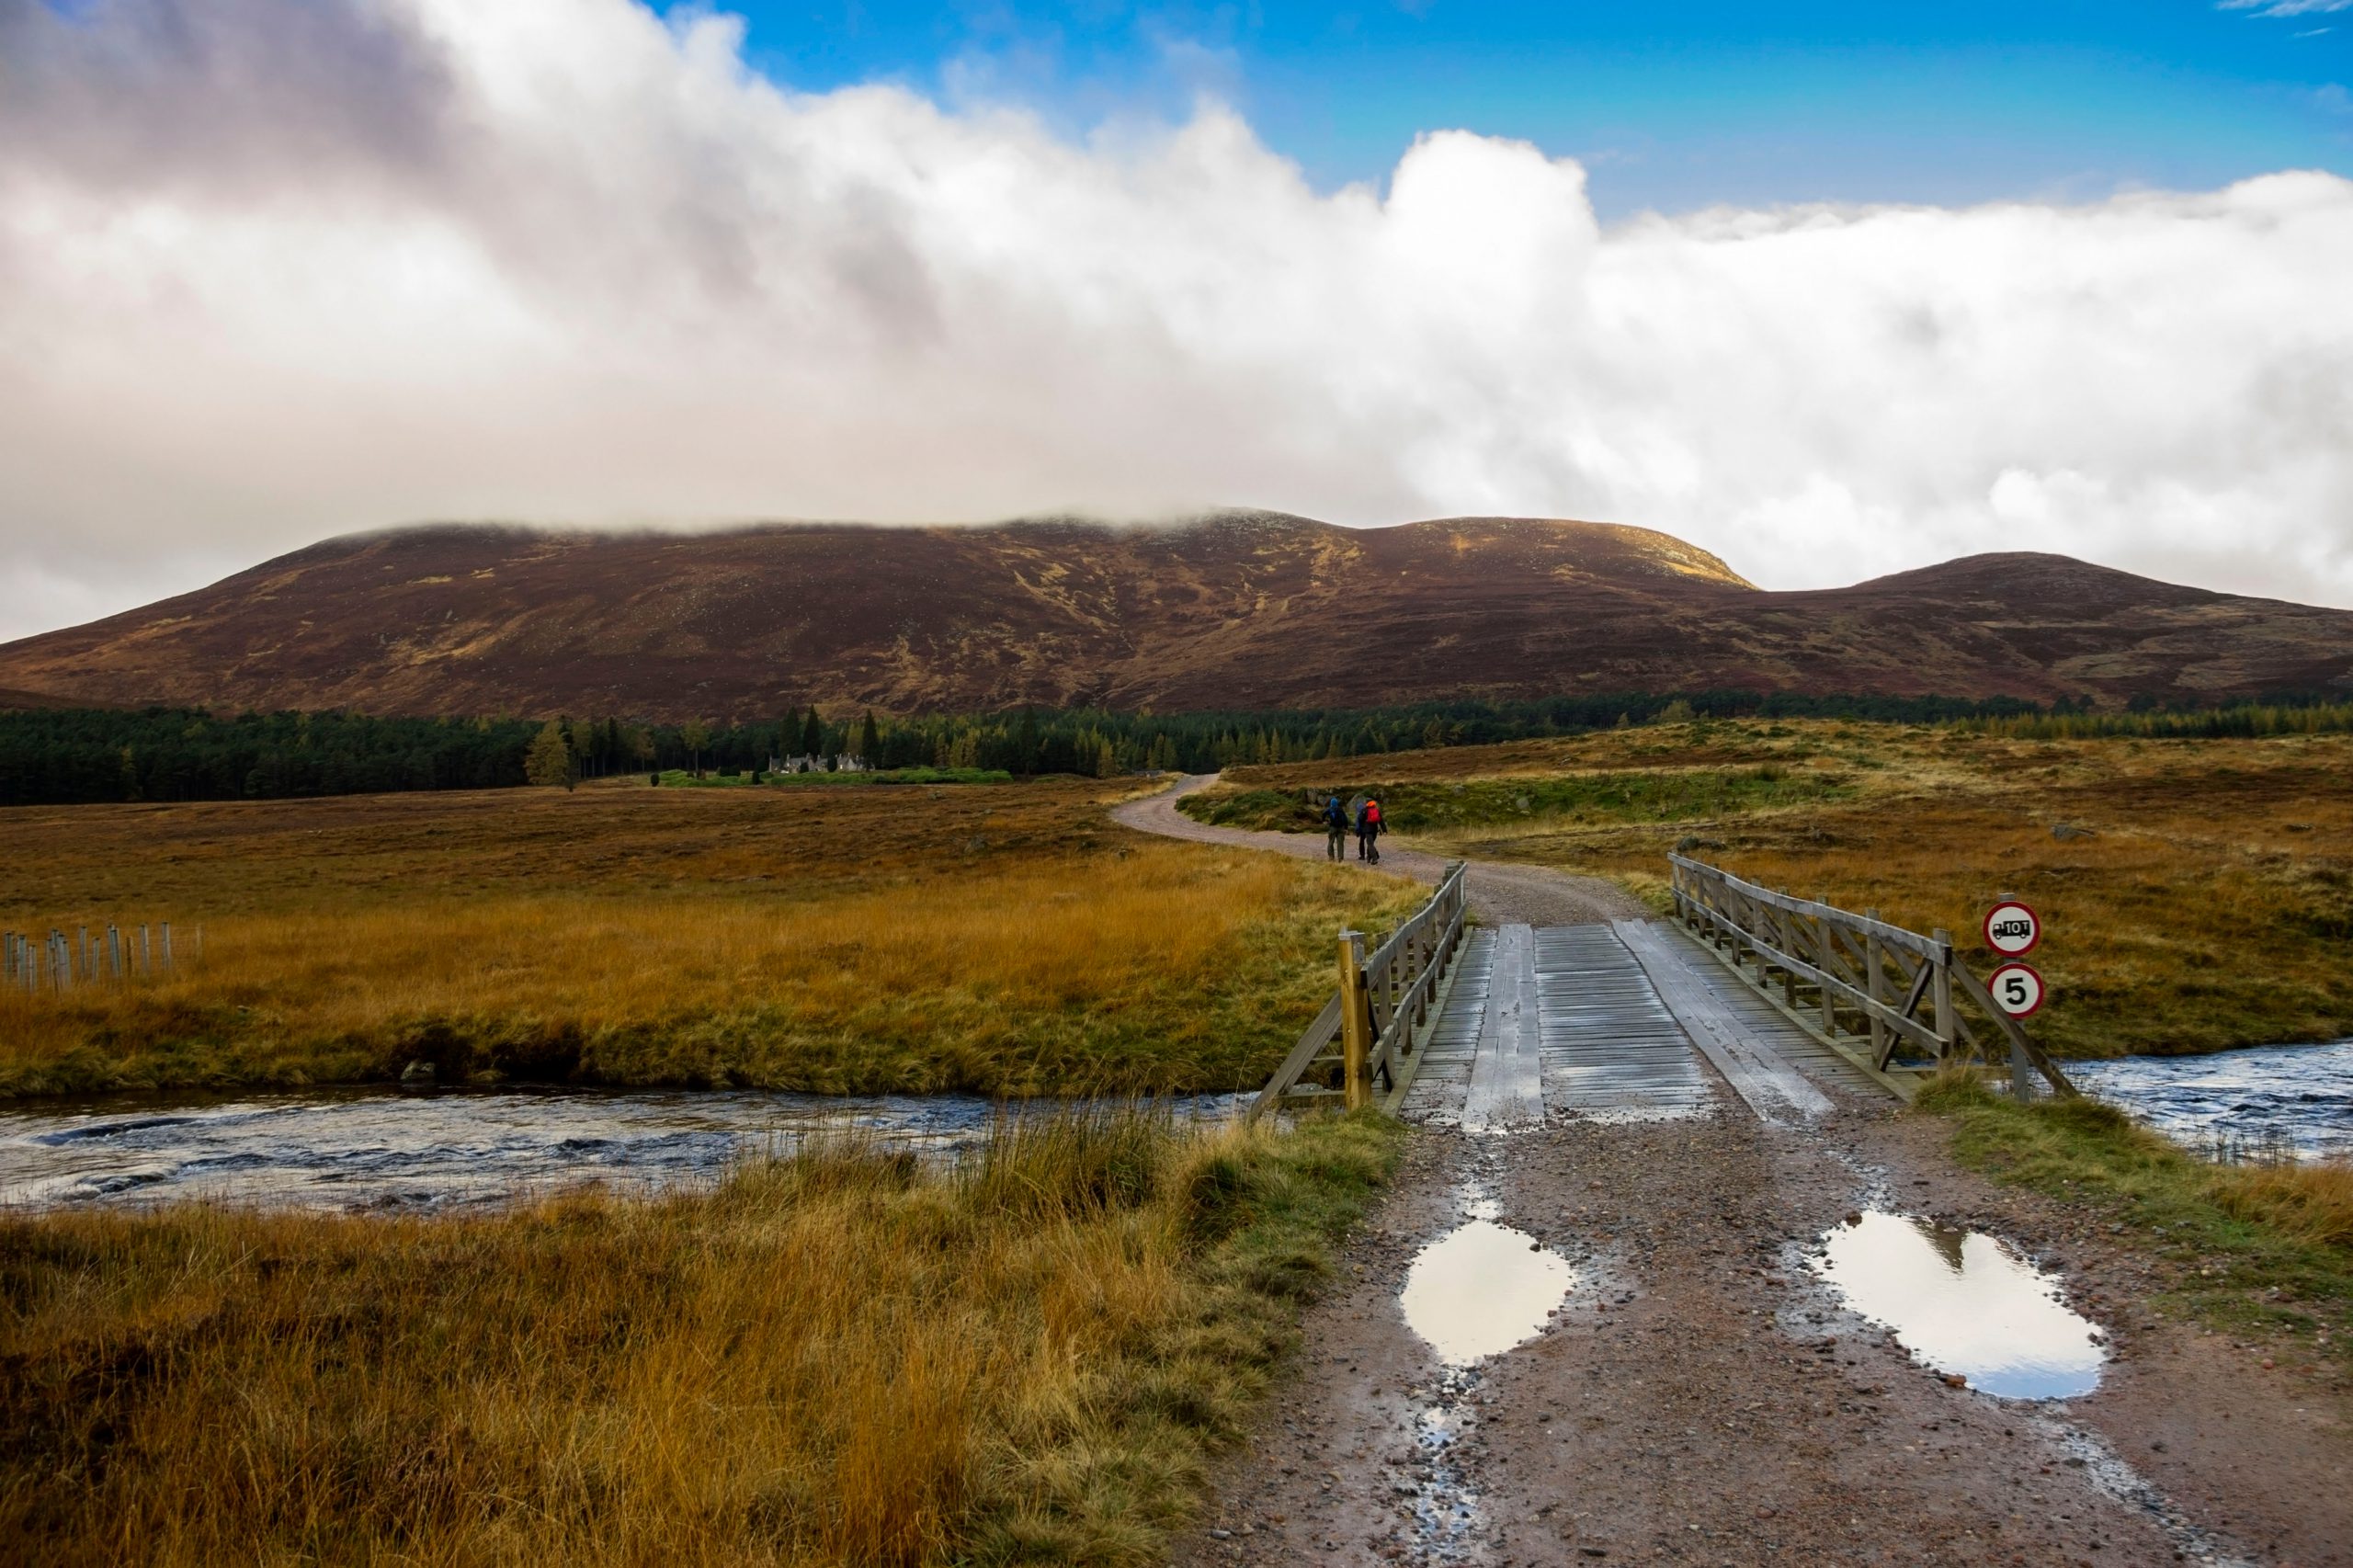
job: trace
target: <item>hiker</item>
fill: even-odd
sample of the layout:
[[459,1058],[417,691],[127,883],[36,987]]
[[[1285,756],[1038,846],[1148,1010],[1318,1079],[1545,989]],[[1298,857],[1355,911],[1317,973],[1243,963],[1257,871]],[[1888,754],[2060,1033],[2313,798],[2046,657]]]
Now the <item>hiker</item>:
[[1381,859],[1376,840],[1384,828],[1378,799],[1368,799],[1358,814],[1357,824],[1359,858],[1370,864],[1378,864]]
[[1334,794],[1328,800],[1323,813],[1327,834],[1327,858],[1336,861],[1344,859],[1349,824],[1347,812],[1337,795]]

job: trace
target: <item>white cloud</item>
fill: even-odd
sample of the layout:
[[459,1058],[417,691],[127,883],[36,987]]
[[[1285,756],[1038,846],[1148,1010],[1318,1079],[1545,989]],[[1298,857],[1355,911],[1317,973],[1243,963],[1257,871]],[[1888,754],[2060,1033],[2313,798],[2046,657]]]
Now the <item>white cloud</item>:
[[785,516],[964,519],[1067,506],[1136,516],[1233,501],[1365,523],[1486,510],[1611,517],[1675,530],[1772,585],[1833,584],[1981,549],[2037,548],[2239,589],[2353,605],[2353,183],[2286,173],[2210,194],[2135,194],[2092,205],[1727,210],[1598,227],[1578,166],[1518,143],[1440,131],[1417,142],[1382,189],[1320,193],[1214,102],[1176,128],[1120,124],[1077,144],[1002,108],[945,109],[896,87],[794,96],[745,70],[728,18],[665,24],[624,0],[104,0],[76,23],[35,0],[0,0],[0,637],[64,623],[333,531],[435,516],[618,521]]
[[2247,11],[2259,17],[2284,18],[2335,13],[2353,8],[2353,0],[2217,0],[2217,9],[2231,11]]

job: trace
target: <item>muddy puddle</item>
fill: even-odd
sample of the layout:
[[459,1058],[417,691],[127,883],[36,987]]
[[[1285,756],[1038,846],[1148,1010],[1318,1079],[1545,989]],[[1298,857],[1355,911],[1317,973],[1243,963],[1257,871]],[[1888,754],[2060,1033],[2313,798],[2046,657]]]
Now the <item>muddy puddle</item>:
[[1972,1389],[2022,1401],[2067,1398],[2088,1393],[2097,1386],[2106,1357],[2098,1329],[2065,1306],[2057,1284],[1991,1235],[1938,1225],[1930,1221],[1872,1210],[1828,1231],[1810,1265],[1858,1314],[1887,1328],[1918,1360],[1940,1372],[1965,1378]]
[[[839,1097],[747,1092],[672,1091],[445,1092],[423,1095],[359,1089],[250,1096],[138,1096],[0,1111],[0,1205],[36,1209],[204,1198],[315,1209],[439,1209],[496,1203],[592,1182],[614,1187],[658,1190],[716,1181],[739,1161],[789,1151],[809,1137],[868,1137],[949,1158],[985,1139],[1005,1116],[1055,1115],[1071,1102],[1027,1102],[1016,1108],[969,1096]],[[1227,1119],[1245,1097],[1218,1096],[1158,1102],[1178,1118]]]
[[1577,1280],[1572,1265],[1525,1233],[1496,1222],[1490,1205],[1474,1205],[1468,1221],[1422,1249],[1410,1267],[1398,1301],[1408,1326],[1435,1349],[1445,1365],[1460,1369],[1508,1350],[1541,1334]]
[[2353,1155],[2353,1040],[2323,1045],[2268,1047],[2191,1056],[2135,1056],[2098,1062],[2069,1062],[2065,1069],[2080,1087],[2130,1111],[2138,1119],[2194,1146],[2288,1151],[2304,1158]]

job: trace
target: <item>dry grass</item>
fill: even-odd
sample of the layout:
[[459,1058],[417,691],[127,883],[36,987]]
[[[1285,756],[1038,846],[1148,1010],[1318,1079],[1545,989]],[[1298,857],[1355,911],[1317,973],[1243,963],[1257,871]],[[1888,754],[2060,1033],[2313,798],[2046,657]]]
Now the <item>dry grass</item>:
[[919,1563],[1006,1561],[1147,1562],[1190,1507],[1208,1452],[1230,1438],[1291,1335],[1297,1301],[1328,1269],[1327,1246],[1385,1177],[1395,1133],[1374,1120],[1333,1121],[1288,1139],[1233,1131],[1201,1139],[1129,1115],[1032,1128],[950,1176],[875,1150],[835,1149],[747,1169],[715,1192],[647,1202],[579,1199],[485,1218],[347,1218],[182,1206],[157,1214],[74,1213],[0,1221],[0,1538],[9,1560],[51,1563],[401,1562],[457,1564]]
[[[1390,759],[1380,774],[1429,785],[1451,764],[1456,781],[1553,773],[1592,783],[1615,769],[1649,780],[1679,768],[1772,767],[1837,789],[1839,797],[1693,818],[1660,790],[1649,821],[1619,809],[1525,823],[1505,815],[1427,836],[1427,847],[1613,875],[1656,902],[1663,893],[1665,854],[1681,844],[1751,880],[1927,929],[1952,930],[1982,973],[1993,961],[1976,936],[1983,911],[2001,894],[2025,897],[2043,914],[2051,936],[2033,960],[2052,984],[2054,1000],[2033,1027],[2061,1054],[2187,1051],[2353,1035],[2353,738],[2322,735],[2212,741],[2011,741],[1948,730],[1826,722],[1686,724]],[[1314,786],[1316,765],[1234,770],[1235,790]],[[2097,836],[2054,839],[2061,824],[2092,830]]]
[[1103,822],[1108,785],[1046,783],[981,790],[699,791],[632,788],[153,808],[99,807],[0,812],[0,853],[13,867],[0,923],[46,927],[171,917],[184,949],[202,926],[204,960],[155,983],[35,998],[0,991],[0,1091],[381,1079],[422,1057],[450,1081],[531,1078],[620,1084],[742,1085],[833,1091],[964,1089],[990,1093],[1231,1089],[1259,1082],[1323,1000],[1330,933],[1351,921],[1386,924],[1412,901],[1410,892],[1315,866],[1145,839]]
[[2227,1211],[2243,1219],[2258,1220],[2313,1244],[2353,1251],[2353,1163],[2341,1161],[2224,1167],[2213,1176],[2217,1202]]

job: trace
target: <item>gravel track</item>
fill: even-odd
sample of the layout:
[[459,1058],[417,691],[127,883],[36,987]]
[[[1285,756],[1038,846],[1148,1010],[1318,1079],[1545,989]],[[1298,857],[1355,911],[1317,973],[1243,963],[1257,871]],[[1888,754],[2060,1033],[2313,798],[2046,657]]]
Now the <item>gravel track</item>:
[[[1616,882],[1540,868],[1472,860],[1465,884],[1474,915],[1486,925],[1522,923],[1539,926],[1605,923],[1613,919],[1647,919],[1651,913]],[[1183,776],[1171,790],[1116,807],[1114,819],[1136,830],[1188,841],[1234,845],[1313,860],[1325,858],[1325,843],[1318,835],[1245,831],[1203,824],[1183,814],[1176,804],[1181,798],[1216,782],[1217,775]],[[1449,862],[1439,857],[1410,848],[1383,846],[1378,871],[1434,886]],[[1351,843],[1349,864],[1357,866]]]
[[[1950,1160],[1945,1125],[1824,1083],[1836,1108],[1814,1125],[1766,1126],[1720,1085],[1711,1115],[1643,1124],[1567,1119],[1499,1136],[1417,1129],[1390,1196],[1344,1254],[1338,1281],[1309,1312],[1293,1373],[1262,1413],[1246,1449],[1220,1467],[1208,1518],[1175,1552],[1184,1566],[1427,1563],[1530,1568],[1559,1563],[2164,1565],[2182,1562],[2353,1566],[2353,1399],[2269,1365],[2261,1350],[2155,1316],[2143,1304],[2169,1269],[2063,1203],[1988,1181]],[[1875,1205],[1992,1233],[2058,1275],[2072,1306],[2104,1329],[2112,1357],[2097,1392],[2068,1402],[2013,1403],[1948,1383],[1813,1278],[1804,1251],[1849,1210]],[[1577,1270],[1566,1306],[1534,1340],[1467,1369],[1448,1369],[1404,1321],[1397,1296],[1415,1254],[1476,1212],[1523,1231]],[[1646,914],[1615,885],[1535,869],[1473,862],[1470,894],[1483,920],[1563,926]],[[1188,778],[1175,790],[1120,807],[1119,819],[1143,831],[1315,858],[1321,839],[1207,827],[1180,815],[1175,801],[1209,780]],[[1401,849],[1383,855],[1382,872],[1432,881],[1439,858]]]

